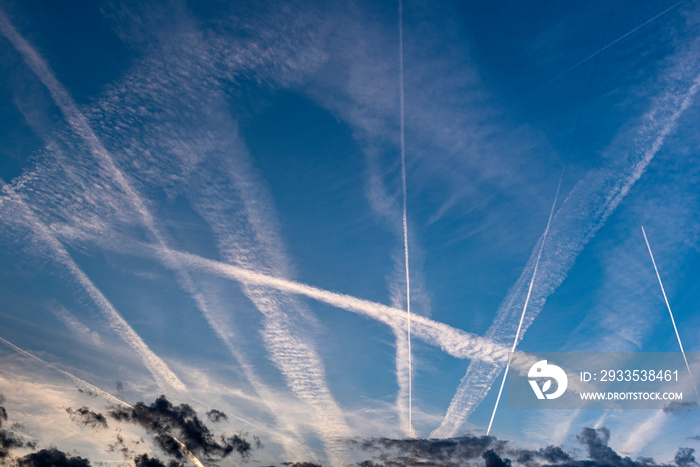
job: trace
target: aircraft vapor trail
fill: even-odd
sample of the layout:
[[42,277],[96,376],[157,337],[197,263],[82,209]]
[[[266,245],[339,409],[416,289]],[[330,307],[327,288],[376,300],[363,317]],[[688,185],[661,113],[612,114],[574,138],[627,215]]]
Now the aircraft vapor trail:
[[407,220],[407,191],[406,168],[405,145],[405,109],[404,86],[403,28],[403,1],[399,0],[398,4],[399,26],[399,86],[400,90],[399,94],[400,102],[400,147],[401,169],[402,193],[403,208],[402,213],[403,234],[405,265],[407,324],[408,366],[408,430],[409,436],[413,436],[412,417],[412,372],[411,331],[411,307],[409,263],[408,229]]
[[[396,308],[351,296],[325,290],[295,281],[276,277],[185,252],[171,250],[167,252],[192,270],[198,270],[248,284],[267,287],[292,294],[306,296],[342,309],[364,315],[384,323],[395,329],[402,329],[405,321],[405,311]],[[416,314],[413,318],[414,335],[430,344],[440,348],[447,353],[458,358],[491,362],[502,361],[507,355],[508,347],[486,338],[469,333]],[[158,254],[161,247],[152,245],[140,244],[146,252]],[[131,251],[136,252],[138,244],[133,243]]]
[[549,231],[561,185],[561,178],[560,180],[550,212],[547,224],[543,235],[530,282],[527,294],[520,319],[508,360],[503,376],[494,408],[491,416],[487,430],[487,437],[490,433],[490,430],[499,404],[503,389],[508,373],[520,335],[525,315],[530,299],[538,268],[545,242]]
[[687,370],[695,391],[697,400],[700,404],[700,396],[698,396],[698,390],[690,369],[682,343],[671,308],[655,261],[647,236],[644,227],[641,226],[642,231],[646,245],[648,249],[661,290],[664,298],[678,342],[682,354],[684,359]]
[[15,202],[21,211],[23,220],[27,222],[34,233],[48,245],[53,254],[54,259],[63,264],[83,288],[107,320],[111,328],[133,349],[140,355],[144,364],[159,383],[168,385],[178,391],[186,391],[186,387],[170,369],[165,362],[152,351],[109,301],[76,263],[61,242],[57,240],[53,233],[38,217],[27,203],[0,178],[0,187],[8,194],[8,198]]
[[[87,119],[78,108],[68,92],[56,78],[46,62],[12,25],[5,15],[0,11],[0,29],[21,54],[26,62],[46,87],[72,129],[84,142],[102,170],[115,181],[116,185],[121,189],[140,217],[144,225],[161,248],[163,255],[160,259],[165,265],[176,272],[180,286],[190,295],[209,323],[213,323],[205,303],[188,272],[179,263],[176,257],[169,256],[169,248],[165,237],[159,230],[153,217],[144,201],[125,175],[115,163],[114,159],[104,146],[91,127]],[[307,357],[301,366],[308,371],[298,372],[292,381],[307,380],[317,382],[320,372],[318,358],[308,352],[299,352],[300,348],[290,349],[292,339],[286,339],[288,333],[279,327],[272,329],[268,326],[270,339],[278,348],[272,350],[273,354],[279,354],[287,359],[280,363],[286,368],[290,362],[299,362]],[[255,297],[255,291],[246,291],[247,295],[255,302],[259,309],[263,306],[270,307],[270,300],[264,297]],[[261,382],[256,379],[250,383],[265,393]],[[337,408],[331,400],[328,410],[338,412]],[[331,424],[336,427],[343,424],[336,418],[336,423]],[[329,393],[324,385],[322,393]],[[246,375],[250,376],[251,370]]]
[[[582,249],[605,223],[642,175],[662,146],[666,138],[674,129],[679,118],[691,105],[700,88],[700,75],[693,55],[682,53],[667,75],[670,86],[667,92],[655,98],[649,111],[643,116],[635,142],[635,148],[613,166],[592,171],[572,190],[553,219],[550,245],[542,254],[543,281],[533,291],[531,308],[535,307],[523,324],[523,334],[536,317],[547,298],[563,281]],[[500,367],[477,361],[471,363],[455,394],[441,425],[431,433],[431,437],[446,437],[453,436],[471,413],[486,396],[500,372]],[[513,318],[514,305],[519,301],[525,287],[526,275],[534,261],[534,250],[528,265],[511,289],[500,307],[496,318],[487,332],[486,337],[498,341]]]
[[[112,157],[92,130],[87,119],[79,109],[68,92],[57,79],[46,62],[15,28],[4,12],[0,8],[0,31],[12,44],[39,79],[44,84],[74,132],[85,141],[91,153],[108,176],[112,177],[131,202],[158,243],[163,246],[167,245],[156,227],[154,220],[143,201],[121,170],[116,166]],[[52,246],[59,258],[71,271],[108,317],[113,328],[135,348],[144,358],[144,362],[154,375],[166,379],[177,391],[185,391],[186,387],[165,364],[162,360],[150,351],[139,337],[73,261],[65,249],[36,217],[34,217],[33,227],[37,227]]]
[[[29,352],[22,349],[4,338],[0,337],[0,341],[21,355],[38,362],[58,372],[72,381],[80,387],[84,388],[110,402],[133,410],[133,406],[117,398],[111,394],[54,365],[40,358]],[[198,459],[183,443],[170,433],[164,430],[164,433],[172,438],[183,450],[191,461],[198,467],[205,467]]]
[[654,21],[671,11],[687,0],[681,0],[661,12],[614,40],[573,65],[558,74],[541,85],[543,87],[548,85],[562,76],[568,73],[579,66],[600,54],[607,49]]

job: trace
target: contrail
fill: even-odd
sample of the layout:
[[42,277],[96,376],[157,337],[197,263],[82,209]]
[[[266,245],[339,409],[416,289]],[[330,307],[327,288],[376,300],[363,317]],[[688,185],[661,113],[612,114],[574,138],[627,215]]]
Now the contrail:
[[487,430],[487,437],[490,433],[490,430],[497,410],[507,376],[517,344],[519,340],[521,329],[530,299],[532,290],[536,276],[543,249],[549,231],[561,185],[561,178],[560,180],[550,212],[547,224],[540,244],[540,248],[537,257],[528,289],[526,298],[514,340],[499,390],[497,398],[489,423]]
[[[168,253],[190,269],[201,271],[253,285],[268,287],[284,292],[306,296],[342,309],[360,314],[382,322],[395,329],[402,329],[405,318],[405,311],[385,305],[343,294],[320,289],[303,283],[276,277],[185,252],[169,250]],[[508,351],[507,347],[490,339],[472,334],[416,314],[413,318],[413,332],[415,336],[457,358],[470,359],[492,363],[505,359]],[[159,254],[162,247],[133,242],[130,251],[136,253],[139,246],[148,254]]]
[[[67,377],[78,386],[84,388],[110,402],[133,410],[133,406],[117,398],[111,394],[93,385],[62,369],[51,363],[45,361],[29,352],[22,349],[4,338],[0,337],[0,341],[20,354],[26,357],[52,369]],[[191,461],[198,467],[204,467],[195,455],[179,440],[174,436],[165,430],[162,431],[172,438],[183,450]]]
[[645,242],[648,249],[661,290],[668,310],[670,315],[673,326],[681,352],[683,356],[688,373],[694,388],[698,402],[700,402],[700,396],[698,396],[698,390],[694,379],[691,372],[681,340],[670,305],[656,264],[644,227],[641,226]]
[[[153,218],[140,197],[121,170],[116,166],[111,156],[92,130],[86,118],[79,109],[68,92],[56,78],[46,62],[15,28],[0,8],[0,31],[13,45],[22,56],[27,64],[46,87],[74,132],[84,140],[93,156],[106,173],[111,177],[124,192],[143,220],[146,226],[160,245],[166,246],[164,239],[157,229]],[[122,336],[145,357],[144,361],[151,372],[165,378],[174,387],[180,391],[186,391],[185,385],[167,368],[164,362],[152,353],[126,322],[74,262],[62,245],[55,239],[51,233],[34,215],[33,225],[38,228],[52,246],[60,260],[67,266],[108,317],[114,330],[119,329]]]
[[[644,172],[662,146],[667,136],[673,131],[680,116],[689,108],[700,88],[700,77],[697,73],[697,67],[683,60],[684,54],[667,76],[672,85],[667,93],[655,99],[651,110],[644,115],[633,152],[615,166],[593,171],[575,187],[563,203],[553,220],[550,245],[543,253],[542,261],[545,275],[538,287],[534,289],[530,307],[532,311],[523,323],[523,334],[540,311],[545,301],[563,281],[582,249],[604,224]],[[440,426],[431,433],[431,437],[449,437],[454,435],[469,415],[486,396],[500,373],[500,367],[484,362],[471,362]],[[526,274],[529,270],[529,265],[511,289],[500,307],[496,318],[485,336],[496,341],[513,317],[514,307],[526,287]],[[535,255],[533,250],[529,264],[533,264]],[[680,83],[689,83],[688,88],[682,89]]]
[[405,267],[406,293],[407,325],[408,365],[408,430],[409,436],[413,436],[412,417],[412,372],[411,331],[411,310],[410,306],[411,302],[410,287],[409,260],[408,233],[407,216],[407,192],[406,169],[405,146],[405,110],[404,87],[404,68],[403,45],[403,1],[399,0],[398,4],[399,26],[399,51],[400,125],[400,145],[401,167],[402,193],[403,208],[402,215]]
[[163,360],[154,353],[114,307],[77,264],[63,245],[37,216],[29,205],[14,191],[12,187],[0,179],[0,186],[9,196],[21,210],[23,219],[29,224],[34,233],[46,243],[52,251],[54,258],[65,266],[83,288],[107,320],[111,328],[131,347],[140,355],[144,364],[160,384],[166,384],[178,391],[186,392],[186,387],[182,382],[170,369]]
[[681,0],[670,7],[654,16],[626,33],[604,46],[578,62],[558,74],[544,83],[539,87],[544,87],[588,61],[601,53],[615,44],[629,36],[674,9],[687,0]]
[[[159,230],[153,217],[144,201],[123,172],[118,168],[113,159],[91,127],[87,119],[78,108],[68,92],[56,78],[46,62],[12,25],[5,15],[0,11],[0,30],[20,53],[29,66],[46,87],[72,129],[84,142],[102,170],[115,181],[116,185],[126,194],[127,198],[141,218],[144,225],[159,245],[163,254],[162,260],[166,266],[174,270],[178,276],[180,285],[193,299],[200,310],[211,324],[211,320],[201,295],[197,290],[188,272],[178,263],[177,258],[168,255],[169,250],[165,237]],[[292,340],[285,329],[273,325],[267,327],[269,340],[278,348],[270,350],[276,355],[280,355],[287,359],[279,362],[285,370],[290,362],[297,362],[296,369],[301,369],[288,381],[293,385],[311,378],[316,386],[322,373],[319,356],[305,349],[289,349]],[[271,307],[269,297],[257,297],[257,291],[247,290],[246,294],[265,315],[266,309]],[[339,411],[333,400],[331,400],[322,415]],[[330,396],[326,387],[322,384],[320,398],[327,402]],[[344,424],[337,416],[332,425],[336,429]],[[259,389],[263,387],[259,384],[251,383]],[[267,318],[272,311],[267,310]]]

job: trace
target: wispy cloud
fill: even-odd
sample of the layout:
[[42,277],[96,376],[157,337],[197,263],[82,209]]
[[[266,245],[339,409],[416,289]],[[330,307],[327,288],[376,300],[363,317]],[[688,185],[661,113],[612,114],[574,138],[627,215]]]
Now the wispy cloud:
[[93,345],[98,347],[102,345],[102,341],[99,334],[95,331],[91,330],[77,319],[78,318],[62,306],[56,306],[51,308],[52,313],[72,331],[76,335],[81,336]]

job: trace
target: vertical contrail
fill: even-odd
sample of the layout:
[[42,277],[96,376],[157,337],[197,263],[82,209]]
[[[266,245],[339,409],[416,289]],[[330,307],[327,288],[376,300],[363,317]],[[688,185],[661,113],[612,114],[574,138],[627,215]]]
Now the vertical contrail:
[[407,193],[406,172],[405,149],[405,116],[404,83],[403,42],[403,1],[399,0],[398,6],[399,24],[399,83],[400,115],[400,144],[402,187],[402,196],[403,206],[402,215],[405,265],[406,285],[407,332],[408,358],[408,427],[409,435],[413,436],[412,419],[412,372],[411,349],[411,325],[410,294],[409,256],[408,243],[407,208]]
[[641,226],[642,231],[646,245],[648,249],[661,290],[668,310],[670,315],[673,326],[678,342],[679,346],[685,362],[686,367],[695,391],[698,402],[700,402],[700,396],[698,396],[698,390],[692,375],[681,340],[670,305],[655,261],[646,233],[643,226]]
[[[4,338],[0,337],[0,341],[21,355],[38,362],[60,373],[68,378],[79,386],[84,388],[110,402],[128,408],[133,409],[134,407],[103,390],[66,371],[59,368],[55,365],[45,361],[31,353],[22,349]],[[197,457],[179,440],[167,431],[163,430],[164,433],[175,441],[180,446],[191,461],[198,467],[204,467]]]
[[511,362],[519,339],[522,326],[530,298],[536,276],[544,245],[548,234],[560,189],[561,183],[560,179],[551,209],[545,231],[543,235],[536,261],[535,263],[526,298],[514,340],[499,390],[497,398],[490,420],[487,430],[487,437],[489,434],[500,400]]

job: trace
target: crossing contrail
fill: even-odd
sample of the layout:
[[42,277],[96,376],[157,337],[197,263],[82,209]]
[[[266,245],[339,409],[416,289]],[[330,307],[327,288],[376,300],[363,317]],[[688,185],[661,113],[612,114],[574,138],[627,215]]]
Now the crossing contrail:
[[[405,322],[405,311],[385,305],[351,296],[318,288],[302,283],[261,273],[182,251],[171,250],[167,252],[188,268],[231,279],[247,284],[262,286],[293,294],[306,296],[342,309],[363,315],[384,323],[395,329],[402,329]],[[508,351],[507,347],[490,339],[466,332],[416,314],[412,319],[413,335],[457,358],[484,361],[491,363],[504,360]],[[160,246],[131,242],[130,253],[154,255],[162,254]]]
[[[683,53],[667,76],[671,84],[669,91],[655,98],[651,108],[643,117],[633,151],[619,163],[623,164],[593,171],[572,190],[555,216],[550,237],[551,251],[543,252],[543,283],[534,289],[530,307],[532,311],[524,322],[522,332],[526,331],[541,309],[548,296],[552,294],[563,281],[586,244],[606,222],[644,172],[660,149],[684,112],[692,105],[694,98],[700,89],[700,78],[693,60]],[[440,426],[431,433],[431,437],[449,437],[455,434],[471,412],[483,401],[501,372],[499,366],[474,360],[469,366]],[[498,336],[503,334],[502,328],[509,325],[515,313],[514,306],[526,288],[526,268],[501,305],[497,316],[485,336],[498,342]],[[534,263],[534,250],[529,263]]]
[[549,231],[561,185],[561,178],[560,180],[550,212],[547,224],[542,239],[530,282],[527,294],[513,344],[503,376],[496,401],[489,423],[486,434],[489,435],[492,424],[499,404],[503,389],[507,376],[519,338],[526,311],[528,306],[542,253],[545,242]]
[[0,186],[20,210],[24,221],[28,223],[33,232],[47,244],[50,249],[55,260],[63,264],[82,287],[108,321],[111,328],[133,349],[138,353],[146,367],[160,384],[166,384],[178,391],[184,392],[188,390],[180,379],[172,372],[165,362],[152,351],[79,266],[75,262],[70,254],[49,228],[41,221],[30,206],[16,193],[12,187],[0,179]]
[[[30,359],[38,362],[58,372],[72,381],[78,386],[84,388],[110,402],[133,410],[133,406],[117,398],[111,394],[93,385],[62,369],[51,363],[45,361],[29,352],[22,349],[4,338],[0,337],[0,341],[18,353]],[[191,461],[198,467],[204,467],[195,455],[179,440],[167,431],[163,430],[164,433],[175,441],[183,450]]]
[[405,111],[404,88],[404,68],[403,45],[403,1],[399,0],[398,6],[399,24],[399,62],[400,132],[401,182],[402,180],[402,198],[403,206],[402,215],[405,267],[406,293],[407,325],[408,369],[408,430],[409,436],[413,436],[412,417],[412,363],[411,340],[411,307],[409,263],[408,229],[407,220],[407,192],[406,169],[405,146]]
[[[158,243],[162,246],[166,245],[163,237],[155,226],[155,222],[142,199],[127,179],[123,172],[116,166],[111,156],[92,130],[87,119],[79,109],[68,92],[57,79],[46,62],[15,28],[0,8],[0,31],[12,44],[39,79],[46,87],[72,129],[85,142],[93,156],[105,172],[111,177],[124,192]],[[52,247],[58,259],[65,264],[109,319],[111,327],[142,355],[144,362],[152,373],[163,378],[179,391],[186,391],[185,386],[165,364],[162,360],[151,351],[72,259],[63,246],[33,213],[32,224]],[[26,211],[32,212],[30,208],[19,198],[15,196]]]
[[[221,335],[204,299],[187,270],[178,262],[178,258],[171,255],[166,236],[159,228],[145,201],[134,187],[127,176],[117,165],[114,159],[93,130],[88,120],[75,103],[70,94],[58,80],[45,60],[19,33],[2,11],[0,11],[0,30],[9,40],[38,78],[44,84],[72,130],[85,144],[102,171],[113,180],[137,213],[145,227],[161,248],[162,255],[160,259],[164,265],[176,273],[180,287],[190,296],[217,334]],[[295,344],[295,336],[284,325],[280,325],[282,313],[275,309],[272,298],[252,289],[243,291],[266,317],[266,338],[270,350],[287,379],[288,386],[318,409],[319,417],[329,419],[328,427],[319,431],[319,435],[328,437],[328,433],[337,432],[338,438],[348,435],[341,411],[331,396],[324,379],[323,368],[317,352],[307,343]],[[249,368],[245,374],[261,395],[267,393],[261,381],[255,377]],[[247,186],[249,181],[244,181],[243,185]],[[283,416],[271,411],[277,417]],[[342,464],[337,458],[335,464]],[[287,420],[288,427],[292,421]]]
[[690,369],[682,343],[675,321],[662,281],[646,234],[644,227],[641,226],[642,231],[646,245],[647,246],[662,293],[666,305],[670,315],[671,320],[678,342],[682,354],[684,359],[687,370],[695,391],[697,400],[700,404],[700,396],[698,396],[698,390]]

